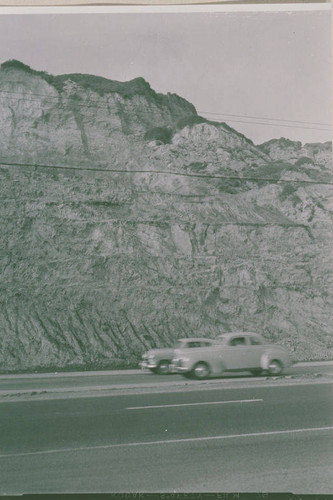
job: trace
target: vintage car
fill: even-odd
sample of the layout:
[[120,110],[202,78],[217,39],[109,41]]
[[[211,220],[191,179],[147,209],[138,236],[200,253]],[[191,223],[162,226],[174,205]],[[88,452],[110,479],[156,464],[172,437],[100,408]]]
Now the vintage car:
[[152,349],[143,354],[140,365],[142,369],[149,369],[151,372],[159,374],[168,374],[174,372],[172,361],[174,357],[174,349],[181,350],[181,351],[201,347],[208,347],[214,344],[213,340],[205,338],[185,338],[177,341],[176,345],[172,348]]
[[283,346],[270,344],[262,337],[256,333],[242,332],[234,332],[221,335],[217,338],[208,346],[201,346],[190,350],[177,347],[174,352],[174,357],[172,363],[174,371],[178,372],[188,378],[191,377],[199,379],[204,379],[210,376],[220,376],[227,371],[248,371],[255,375],[259,375],[264,372],[266,372],[271,375],[278,375],[282,373],[283,369],[291,365],[291,361],[287,350]]

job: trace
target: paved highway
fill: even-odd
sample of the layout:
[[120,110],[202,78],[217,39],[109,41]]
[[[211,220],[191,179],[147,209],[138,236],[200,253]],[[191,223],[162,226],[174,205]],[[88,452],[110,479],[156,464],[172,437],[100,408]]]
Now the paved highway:
[[[57,391],[62,389],[67,390],[72,389],[76,391],[81,389],[98,387],[98,388],[131,387],[156,385],[183,384],[190,384],[180,375],[176,374],[165,376],[156,375],[138,370],[129,370],[125,371],[84,372],[72,373],[60,373],[21,375],[0,375],[0,396],[30,391]],[[317,374],[322,375],[333,375],[333,362],[304,363],[300,363],[284,371],[284,375],[291,377],[308,376]],[[246,379],[254,380],[256,379],[247,372],[236,374],[232,373],[215,380],[215,382],[222,381],[242,381]],[[264,376],[257,379],[263,380]],[[193,384],[199,383],[193,380]]]
[[101,492],[258,491],[275,491],[301,493],[331,493],[333,489],[332,465],[333,461],[332,437],[333,431],[333,383],[312,383],[293,386],[220,388],[208,386],[203,390],[197,390],[162,393],[116,395],[96,398],[1,402],[0,408],[1,443],[0,460],[0,492],[10,494],[24,493]]

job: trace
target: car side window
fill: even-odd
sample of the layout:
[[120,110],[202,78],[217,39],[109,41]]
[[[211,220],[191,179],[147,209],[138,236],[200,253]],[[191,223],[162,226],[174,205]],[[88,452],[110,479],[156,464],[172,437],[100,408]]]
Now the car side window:
[[230,346],[245,346],[246,344],[246,338],[244,337],[240,337],[236,338],[233,338],[229,343]]
[[253,337],[250,338],[251,345],[262,345],[262,343],[260,339]]
[[201,342],[188,342],[187,345],[188,348],[196,348],[201,346],[200,343]]

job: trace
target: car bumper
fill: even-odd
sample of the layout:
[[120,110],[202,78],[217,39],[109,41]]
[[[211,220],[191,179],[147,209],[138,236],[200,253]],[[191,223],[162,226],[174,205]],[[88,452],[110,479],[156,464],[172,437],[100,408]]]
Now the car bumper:
[[[158,365],[156,362],[142,361],[139,364],[139,365],[143,371],[148,370],[152,371],[156,369]],[[174,365],[170,364],[169,367],[169,373],[177,373],[175,369]]]
[[147,369],[152,370],[156,368],[157,366],[158,365],[154,362],[145,361],[141,361],[140,364],[141,369],[143,370]]
[[172,365],[173,372],[178,373],[185,373],[191,370],[187,367],[179,366]]

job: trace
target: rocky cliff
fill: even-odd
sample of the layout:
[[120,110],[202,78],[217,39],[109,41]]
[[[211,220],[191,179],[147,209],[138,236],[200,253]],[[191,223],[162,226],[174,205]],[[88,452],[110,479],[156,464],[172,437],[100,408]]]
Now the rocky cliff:
[[287,345],[297,359],[332,357],[332,189],[331,144],[304,145],[281,138],[258,146],[225,123],[211,122],[198,116],[192,104],[173,94],[156,94],[142,78],[120,83],[89,75],[63,75],[55,77],[32,69],[15,60],[2,64],[0,72],[0,116],[1,230],[2,234],[0,312],[0,370],[49,368],[133,366],[145,348],[172,345],[175,339],[184,336],[214,336],[219,333],[240,329],[261,332],[267,339]]

